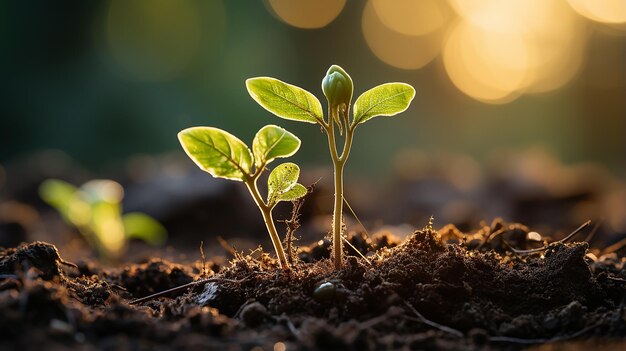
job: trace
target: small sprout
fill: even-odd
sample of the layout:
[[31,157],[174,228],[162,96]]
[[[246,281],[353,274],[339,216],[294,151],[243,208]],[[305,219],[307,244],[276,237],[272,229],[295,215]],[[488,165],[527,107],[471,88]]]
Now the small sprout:
[[335,296],[337,289],[334,283],[328,282],[324,282],[315,289],[313,293],[313,297],[316,301],[321,302],[328,302],[333,300]]
[[159,245],[163,244],[167,236],[165,228],[153,218],[143,213],[135,212],[123,214],[121,204],[124,194],[123,189],[120,184],[111,180],[92,180],[78,188],[64,181],[55,179],[48,179],[41,184],[39,190],[40,197],[59,212],[65,221],[77,228],[91,246],[96,249],[104,259],[113,260],[119,259],[125,250],[129,239],[135,238],[140,239],[152,245]]
[[[330,67],[322,81],[322,90],[327,99],[330,110],[338,110],[342,115],[346,115],[352,100],[354,88],[352,79],[342,68],[336,65]],[[338,113],[334,117],[341,133],[342,130],[342,124]]]
[[299,167],[293,163],[283,163],[275,168],[270,174],[268,181],[268,193],[267,204],[272,208],[278,201],[292,201],[300,198],[307,194],[307,189],[302,185],[297,183],[300,171]]
[[268,180],[268,193],[265,201],[258,190],[257,182],[267,165],[275,159],[289,157],[296,153],[300,146],[301,142],[295,135],[280,127],[273,125],[267,125],[258,131],[253,141],[251,151],[246,144],[231,134],[220,129],[211,127],[194,127],[183,130],[178,135],[179,140],[187,155],[203,170],[215,177],[244,182],[261,212],[275,250],[282,268],[288,269],[288,263],[272,217],[272,211],[278,202],[295,200],[304,196],[307,192],[306,188],[297,182],[300,171],[299,167],[293,163],[284,163],[277,166],[270,174]]
[[[324,117],[320,101],[311,93],[303,89],[270,77],[260,77],[248,79],[246,83],[248,91],[252,98],[268,111],[281,118],[308,123],[319,124],[326,133],[334,169],[334,180],[335,192],[332,229],[333,243],[333,255],[336,268],[341,268],[343,260],[342,237],[343,185],[343,175],[344,167],[350,152],[354,133],[358,125],[362,124],[377,116],[393,116],[406,110],[415,96],[415,91],[413,87],[404,83],[386,83],[373,88],[365,92],[357,98],[353,106],[352,119],[349,112],[352,103],[353,91],[353,82],[350,76],[340,66],[332,65],[322,81],[322,90],[328,101],[328,117]],[[341,135],[345,132],[343,147],[340,154],[336,141],[335,126]]]

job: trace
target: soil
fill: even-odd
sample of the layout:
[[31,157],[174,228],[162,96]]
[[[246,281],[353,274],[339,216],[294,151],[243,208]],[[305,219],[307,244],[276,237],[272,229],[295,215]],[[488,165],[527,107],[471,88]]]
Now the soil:
[[[115,268],[103,268],[90,261],[71,263],[65,261],[53,245],[40,241],[0,251],[0,349],[44,350],[162,350],[166,349],[267,350],[324,349],[351,350],[412,349],[462,350],[521,349],[532,347],[545,350],[570,349],[624,349],[626,345],[626,272],[623,251],[589,253],[587,242],[566,243],[557,241],[534,253],[517,253],[510,248],[531,249],[543,244],[529,239],[528,230],[524,225],[496,222],[473,233],[462,233],[450,225],[436,232],[430,227],[416,231],[402,242],[388,234],[369,238],[362,234],[352,235],[349,240],[365,257],[358,256],[351,248],[343,269],[335,271],[328,257],[328,242],[323,241],[299,250],[297,263],[288,271],[280,270],[276,260],[259,250],[248,255],[236,254],[229,265],[219,265],[212,260],[183,265],[156,258]],[[186,284],[188,288],[136,302],[140,298]]]

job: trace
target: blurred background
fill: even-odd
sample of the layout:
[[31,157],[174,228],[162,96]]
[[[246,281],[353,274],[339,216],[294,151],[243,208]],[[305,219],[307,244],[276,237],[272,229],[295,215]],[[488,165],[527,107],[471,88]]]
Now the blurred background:
[[[369,230],[388,229],[404,234],[424,225],[433,213],[438,224],[453,223],[467,230],[500,216],[548,231],[573,229],[587,219],[601,220],[608,238],[626,234],[626,2],[622,0],[309,0],[221,1],[167,0],[57,1],[0,2],[0,68],[4,82],[0,124],[0,246],[72,231],[64,226],[41,225],[59,218],[38,199],[37,186],[46,178],[60,178],[78,186],[92,178],[112,178],[125,186],[124,209],[144,211],[160,220],[170,232],[169,245],[197,245],[198,238],[256,236],[265,238],[261,220],[242,185],[216,180],[194,168],[177,143],[176,132],[189,126],[208,125],[228,130],[248,143],[263,124],[278,123],[301,137],[303,145],[294,159],[304,168],[303,183],[321,182],[304,211],[303,239],[312,241],[326,230],[333,195],[326,139],[316,127],[277,119],[258,106],[248,95],[243,81],[252,76],[271,76],[302,87],[322,98],[320,82],[330,64],[339,64],[350,73],[355,83],[355,96],[378,84],[396,80],[412,84],[418,92],[409,110],[397,117],[376,119],[358,130],[347,169],[348,199]],[[289,206],[283,207],[278,218],[288,218]],[[361,230],[348,216],[349,227]]]

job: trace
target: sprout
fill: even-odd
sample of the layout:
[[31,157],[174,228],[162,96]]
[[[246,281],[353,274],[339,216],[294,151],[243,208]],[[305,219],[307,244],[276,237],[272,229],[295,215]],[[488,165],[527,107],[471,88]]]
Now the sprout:
[[300,146],[301,142],[295,135],[280,127],[273,125],[267,125],[258,131],[253,141],[251,151],[245,143],[231,134],[220,129],[211,127],[196,127],[185,129],[178,134],[179,141],[187,154],[200,168],[215,177],[244,182],[260,210],[280,263],[282,269],[288,269],[288,263],[272,217],[272,211],[278,202],[295,200],[306,195],[307,189],[297,182],[300,171],[299,167],[293,163],[283,163],[274,168],[268,179],[268,193],[265,201],[258,190],[257,181],[269,163],[278,158],[286,158],[296,153]]
[[43,182],[39,188],[40,197],[59,212],[65,221],[77,228],[91,246],[96,249],[101,257],[108,260],[118,260],[125,251],[128,239],[137,238],[153,245],[159,245],[163,244],[167,236],[165,228],[153,218],[143,213],[133,212],[122,215],[122,208],[121,204],[124,194],[122,186],[115,181],[102,179],[89,181],[78,188],[64,181],[55,179],[50,179]]
[[[327,99],[329,106],[329,110],[335,110],[339,111],[343,114],[346,114],[350,106],[353,94],[353,83],[351,77],[339,66],[334,65],[330,67],[322,81],[322,90]],[[341,126],[341,122],[338,118],[338,113],[335,117],[335,121],[339,127]]]
[[[327,136],[334,169],[334,179],[335,193],[332,230],[333,254],[336,268],[340,268],[342,264],[342,235],[343,175],[344,167],[350,152],[354,133],[357,126],[379,116],[393,116],[407,109],[415,95],[415,91],[412,86],[402,83],[389,83],[377,86],[367,91],[358,97],[353,106],[352,118],[348,117],[353,91],[352,78],[340,67],[333,64],[328,71],[322,82],[322,90],[328,101],[328,117],[324,117],[320,101],[311,93],[299,87],[285,83],[277,79],[266,77],[251,78],[246,81],[247,88],[252,98],[264,108],[277,116],[285,119],[321,125]],[[345,131],[344,145],[340,153],[336,143],[335,124],[341,134]]]

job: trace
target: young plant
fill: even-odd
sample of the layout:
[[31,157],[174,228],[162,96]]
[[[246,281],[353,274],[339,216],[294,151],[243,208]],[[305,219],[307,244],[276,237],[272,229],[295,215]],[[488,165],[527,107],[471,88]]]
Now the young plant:
[[65,221],[77,228],[91,246],[96,249],[101,257],[108,260],[118,260],[125,251],[128,239],[135,238],[143,240],[152,245],[159,245],[163,244],[167,236],[165,228],[153,218],[143,213],[135,212],[123,214],[121,203],[124,193],[122,186],[115,181],[102,179],[89,181],[78,188],[64,181],[55,179],[50,179],[43,182],[39,188],[40,197],[59,212]]
[[289,269],[288,263],[272,217],[272,211],[278,202],[295,200],[306,195],[307,189],[297,182],[300,171],[299,167],[293,163],[284,163],[277,166],[270,174],[268,180],[268,194],[265,201],[258,190],[257,181],[265,169],[266,165],[275,159],[289,157],[296,153],[300,146],[301,142],[295,135],[280,127],[273,125],[267,125],[259,130],[254,138],[251,151],[246,144],[236,137],[229,133],[213,127],[194,127],[183,130],[178,135],[179,140],[187,155],[195,162],[198,167],[215,177],[244,182],[257,205],[260,210],[282,269]]
[[[350,76],[339,66],[333,64],[322,81],[322,90],[328,101],[328,112],[326,118],[323,113],[321,103],[313,94],[301,88],[270,77],[263,77],[251,78],[246,81],[247,88],[252,98],[264,108],[277,116],[285,119],[320,125],[326,133],[334,169],[334,180],[335,192],[332,231],[333,255],[336,268],[341,268],[343,251],[342,245],[343,175],[345,165],[351,149],[354,133],[357,127],[375,117],[382,116],[393,116],[407,109],[415,94],[414,87],[404,83],[388,83],[377,86],[360,95],[355,101],[351,119],[349,115],[353,94],[353,82]],[[336,128],[341,136],[345,132],[343,147],[340,153],[337,146]]]

